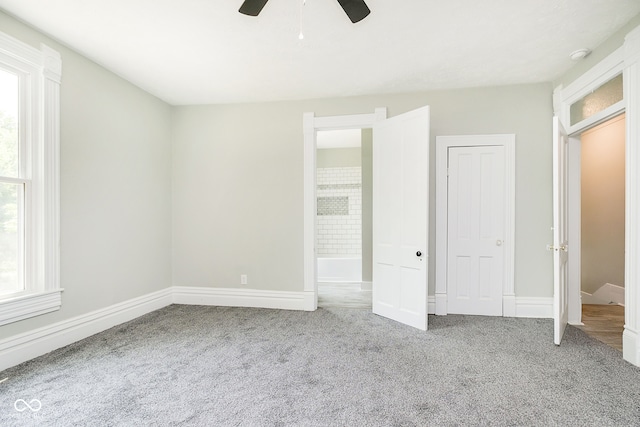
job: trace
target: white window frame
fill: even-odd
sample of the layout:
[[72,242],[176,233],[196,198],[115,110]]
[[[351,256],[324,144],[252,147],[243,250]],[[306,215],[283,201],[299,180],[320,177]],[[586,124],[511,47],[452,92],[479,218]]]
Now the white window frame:
[[20,97],[21,101],[20,126],[25,140],[27,176],[20,180],[25,182],[25,278],[25,290],[19,293],[0,296],[0,325],[14,322],[60,309],[62,303],[59,268],[59,171],[61,58],[59,53],[43,44],[37,49],[5,34],[0,32],[0,64],[20,74]]

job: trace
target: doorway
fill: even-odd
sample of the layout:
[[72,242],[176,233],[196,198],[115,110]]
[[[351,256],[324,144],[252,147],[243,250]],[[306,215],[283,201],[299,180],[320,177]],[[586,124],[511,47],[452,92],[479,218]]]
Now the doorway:
[[303,113],[304,149],[304,251],[303,255],[305,302],[305,310],[314,310],[318,308],[316,246],[316,218],[317,214],[316,183],[316,132],[328,130],[364,128],[374,128],[372,182],[373,193],[372,228],[373,268],[375,279],[372,284],[372,313],[424,330],[427,328],[428,228],[428,189],[430,109],[426,106],[386,119],[386,108],[377,108],[374,113],[344,116],[315,117],[314,113]]
[[371,129],[356,129],[318,131],[316,137],[316,261],[318,288],[318,306],[366,309],[371,310],[371,202]]
[[580,263],[580,285],[582,330],[615,348],[622,350],[622,336],[624,327],[625,212],[625,114],[623,113],[581,133],[579,138],[580,196],[580,237],[579,241]]
[[[387,116],[386,108],[376,108],[372,114],[364,114],[322,117],[316,117],[313,112],[304,113],[303,118],[304,146],[303,144],[304,168],[304,242],[303,261],[304,277],[305,309],[311,311],[316,310],[318,306],[316,235],[317,208],[316,181],[317,156],[316,138],[318,133],[325,131],[356,129],[372,129],[375,123],[385,120]],[[363,237],[363,260],[365,264],[369,258],[367,254],[367,240]],[[367,227],[367,219],[363,217],[363,228]],[[363,210],[367,211],[366,202],[363,199]],[[367,282],[367,276],[363,275],[362,281]],[[366,265],[363,271],[367,271]]]
[[[570,135],[577,135],[591,126],[622,112],[626,112],[625,151],[626,160],[625,243],[625,328],[623,334],[623,359],[640,367],[640,286],[640,270],[638,264],[640,249],[640,201],[638,187],[640,180],[640,119],[638,98],[640,77],[640,26],[625,35],[624,44],[610,54],[567,86],[560,85],[554,91],[553,99],[554,113],[567,128]],[[572,118],[572,107],[620,74],[623,76],[622,99],[615,99],[613,105],[609,102],[587,117]],[[580,324],[582,318],[578,272],[573,271],[570,262],[569,271],[569,324]],[[575,147],[580,145],[569,143]]]
[[515,134],[500,135],[436,136],[436,254],[436,314],[443,315],[450,313],[501,316],[516,316],[514,283],[515,155]]

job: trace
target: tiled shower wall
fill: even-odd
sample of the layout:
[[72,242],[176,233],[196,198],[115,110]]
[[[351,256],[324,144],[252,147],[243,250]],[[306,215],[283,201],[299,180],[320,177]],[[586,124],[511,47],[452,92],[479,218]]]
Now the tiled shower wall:
[[317,168],[317,255],[327,257],[356,257],[361,256],[362,237],[362,218],[361,167],[337,167],[333,168]]

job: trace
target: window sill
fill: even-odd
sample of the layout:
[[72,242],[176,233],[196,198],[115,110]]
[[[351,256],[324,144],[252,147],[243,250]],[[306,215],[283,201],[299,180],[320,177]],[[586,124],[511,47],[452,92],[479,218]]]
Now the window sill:
[[62,305],[61,296],[63,289],[56,289],[56,290],[41,292],[0,300],[0,325],[3,325],[43,314],[58,310]]

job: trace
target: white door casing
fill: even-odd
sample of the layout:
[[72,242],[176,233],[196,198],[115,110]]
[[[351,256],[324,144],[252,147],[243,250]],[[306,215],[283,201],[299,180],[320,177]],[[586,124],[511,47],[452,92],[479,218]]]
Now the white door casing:
[[[447,276],[448,264],[448,180],[449,150],[454,147],[477,147],[498,146],[502,147],[503,152],[504,192],[504,196],[500,202],[493,202],[500,205],[495,207],[502,213],[504,222],[503,235],[501,245],[503,257],[503,263],[501,271],[501,315],[508,317],[516,316],[515,292],[514,288],[515,234],[515,134],[496,134],[494,135],[464,135],[442,136],[436,137],[436,228],[436,258],[435,262],[436,268],[435,275],[436,304],[435,311],[437,315],[447,315],[449,293]],[[497,238],[492,241],[494,245],[501,239]]]
[[429,135],[429,108],[428,106],[376,123],[373,132],[373,285],[372,300],[374,313],[423,330],[427,330],[428,222]]
[[567,263],[568,257],[567,224],[567,180],[568,150],[568,136],[558,118],[554,116],[553,121],[553,245],[549,248],[553,251],[554,267],[554,297],[553,301],[554,319],[554,344],[560,345],[568,319],[568,267]]
[[386,119],[387,111],[385,107],[375,108],[374,113],[348,115],[316,117],[313,112],[307,112],[303,114],[303,128],[304,144],[303,148],[304,166],[304,180],[303,184],[304,194],[304,228],[303,259],[305,306],[304,310],[311,311],[317,310],[317,301],[316,238],[316,135],[318,131],[345,129],[353,129],[372,128],[376,122]]
[[[623,334],[623,359],[640,367],[640,262],[640,193],[639,189],[640,181],[640,27],[636,27],[625,36],[624,44],[582,75],[565,87],[559,86],[554,91],[554,114],[560,117],[561,121],[569,130],[570,135],[576,135],[593,126],[622,112],[626,112],[626,130],[625,141],[626,163],[625,196],[626,200],[625,217],[625,328]],[[570,106],[577,100],[590,93],[621,72],[623,73],[623,100],[584,121],[571,125],[570,120]],[[571,289],[569,304],[573,306],[572,312],[579,313],[580,298],[579,289]],[[572,278],[570,283],[579,284],[579,281]]]
[[502,301],[504,259],[505,221],[505,170],[503,146],[480,146],[478,147],[450,147],[448,151],[447,242],[447,312],[459,314],[501,316],[503,312]]

